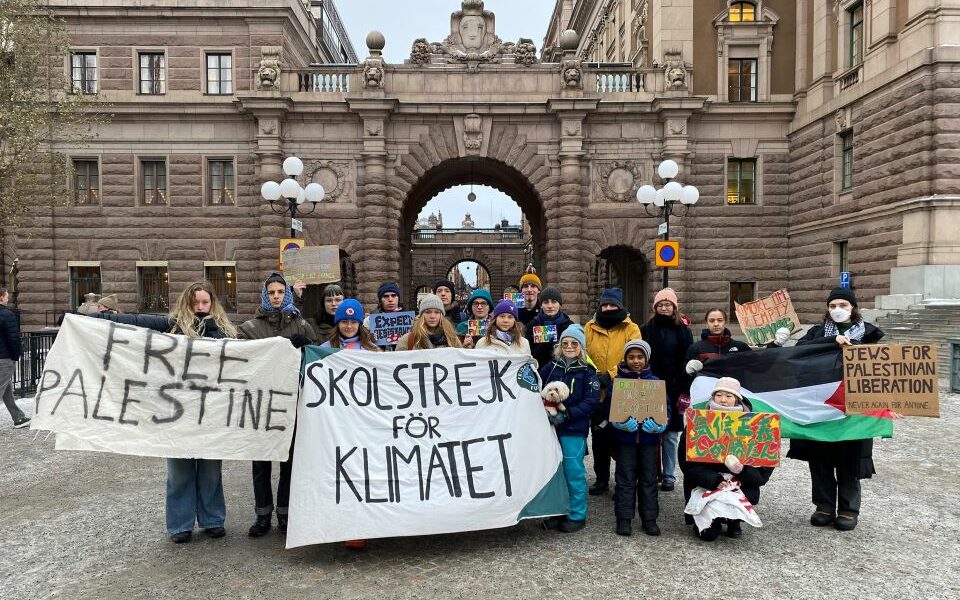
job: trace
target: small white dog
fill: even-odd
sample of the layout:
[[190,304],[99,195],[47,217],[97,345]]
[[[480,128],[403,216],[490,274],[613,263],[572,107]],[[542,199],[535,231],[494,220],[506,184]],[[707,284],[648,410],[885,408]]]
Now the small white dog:
[[547,384],[542,390],[541,394],[546,412],[551,416],[555,416],[560,412],[567,412],[563,402],[569,397],[570,391],[568,387],[564,382],[556,381]]

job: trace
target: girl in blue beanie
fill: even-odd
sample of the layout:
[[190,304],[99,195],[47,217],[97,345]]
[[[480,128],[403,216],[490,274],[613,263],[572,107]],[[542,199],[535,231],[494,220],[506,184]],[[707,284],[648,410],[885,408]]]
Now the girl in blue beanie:
[[335,328],[329,340],[323,343],[320,347],[329,348],[339,348],[347,350],[356,350],[377,351],[381,350],[376,344],[369,330],[363,325],[364,317],[364,311],[360,302],[355,299],[346,299],[339,305],[334,316]]

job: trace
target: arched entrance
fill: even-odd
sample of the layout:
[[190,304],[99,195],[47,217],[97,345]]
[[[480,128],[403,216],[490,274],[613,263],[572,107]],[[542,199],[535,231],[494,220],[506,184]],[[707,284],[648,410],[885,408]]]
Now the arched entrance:
[[491,278],[489,269],[481,263],[473,259],[459,261],[448,270],[447,278],[454,283],[457,288],[454,293],[457,301],[464,305],[472,292],[477,289],[486,289],[490,292]]
[[596,312],[600,294],[603,288],[618,287],[623,290],[625,308],[631,315],[632,320],[639,324],[646,320],[649,311],[645,301],[645,285],[648,269],[647,262],[642,253],[633,247],[622,245],[618,245],[603,249],[595,260],[591,275],[591,294],[589,305],[591,312]]
[[[414,306],[416,290],[448,275],[452,265],[467,261],[477,262],[487,271],[491,293],[499,298],[506,286],[516,283],[529,261],[540,271],[545,247],[545,214],[539,195],[524,175],[503,162],[485,157],[467,157],[446,160],[424,173],[408,193],[402,209],[400,230],[401,282],[406,302]],[[522,227],[446,231],[417,229],[418,218],[423,207],[440,192],[455,186],[470,184],[489,186],[501,191],[518,204],[524,216],[529,233]]]

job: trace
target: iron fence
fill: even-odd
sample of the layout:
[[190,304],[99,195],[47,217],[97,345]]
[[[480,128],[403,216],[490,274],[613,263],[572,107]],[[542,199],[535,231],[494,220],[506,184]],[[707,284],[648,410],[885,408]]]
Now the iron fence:
[[40,332],[21,333],[22,354],[15,370],[13,383],[15,395],[20,396],[32,395],[36,390],[42,375],[46,358],[57,335],[57,331],[42,331]]

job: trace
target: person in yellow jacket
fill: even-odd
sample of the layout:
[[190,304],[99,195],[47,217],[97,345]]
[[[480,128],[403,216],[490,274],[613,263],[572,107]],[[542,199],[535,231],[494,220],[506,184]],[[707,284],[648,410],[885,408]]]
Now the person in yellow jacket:
[[[596,315],[585,325],[587,349],[587,354],[596,367],[601,386],[600,402],[601,406],[608,401],[607,392],[611,384],[610,372],[615,369],[623,357],[623,350],[628,341],[641,338],[639,326],[633,322],[624,307],[622,290],[618,288],[603,289]],[[610,462],[613,451],[613,434],[612,429],[603,417],[605,410],[598,410],[592,421],[592,448],[596,481],[589,491],[590,495],[600,495],[609,490]]]

